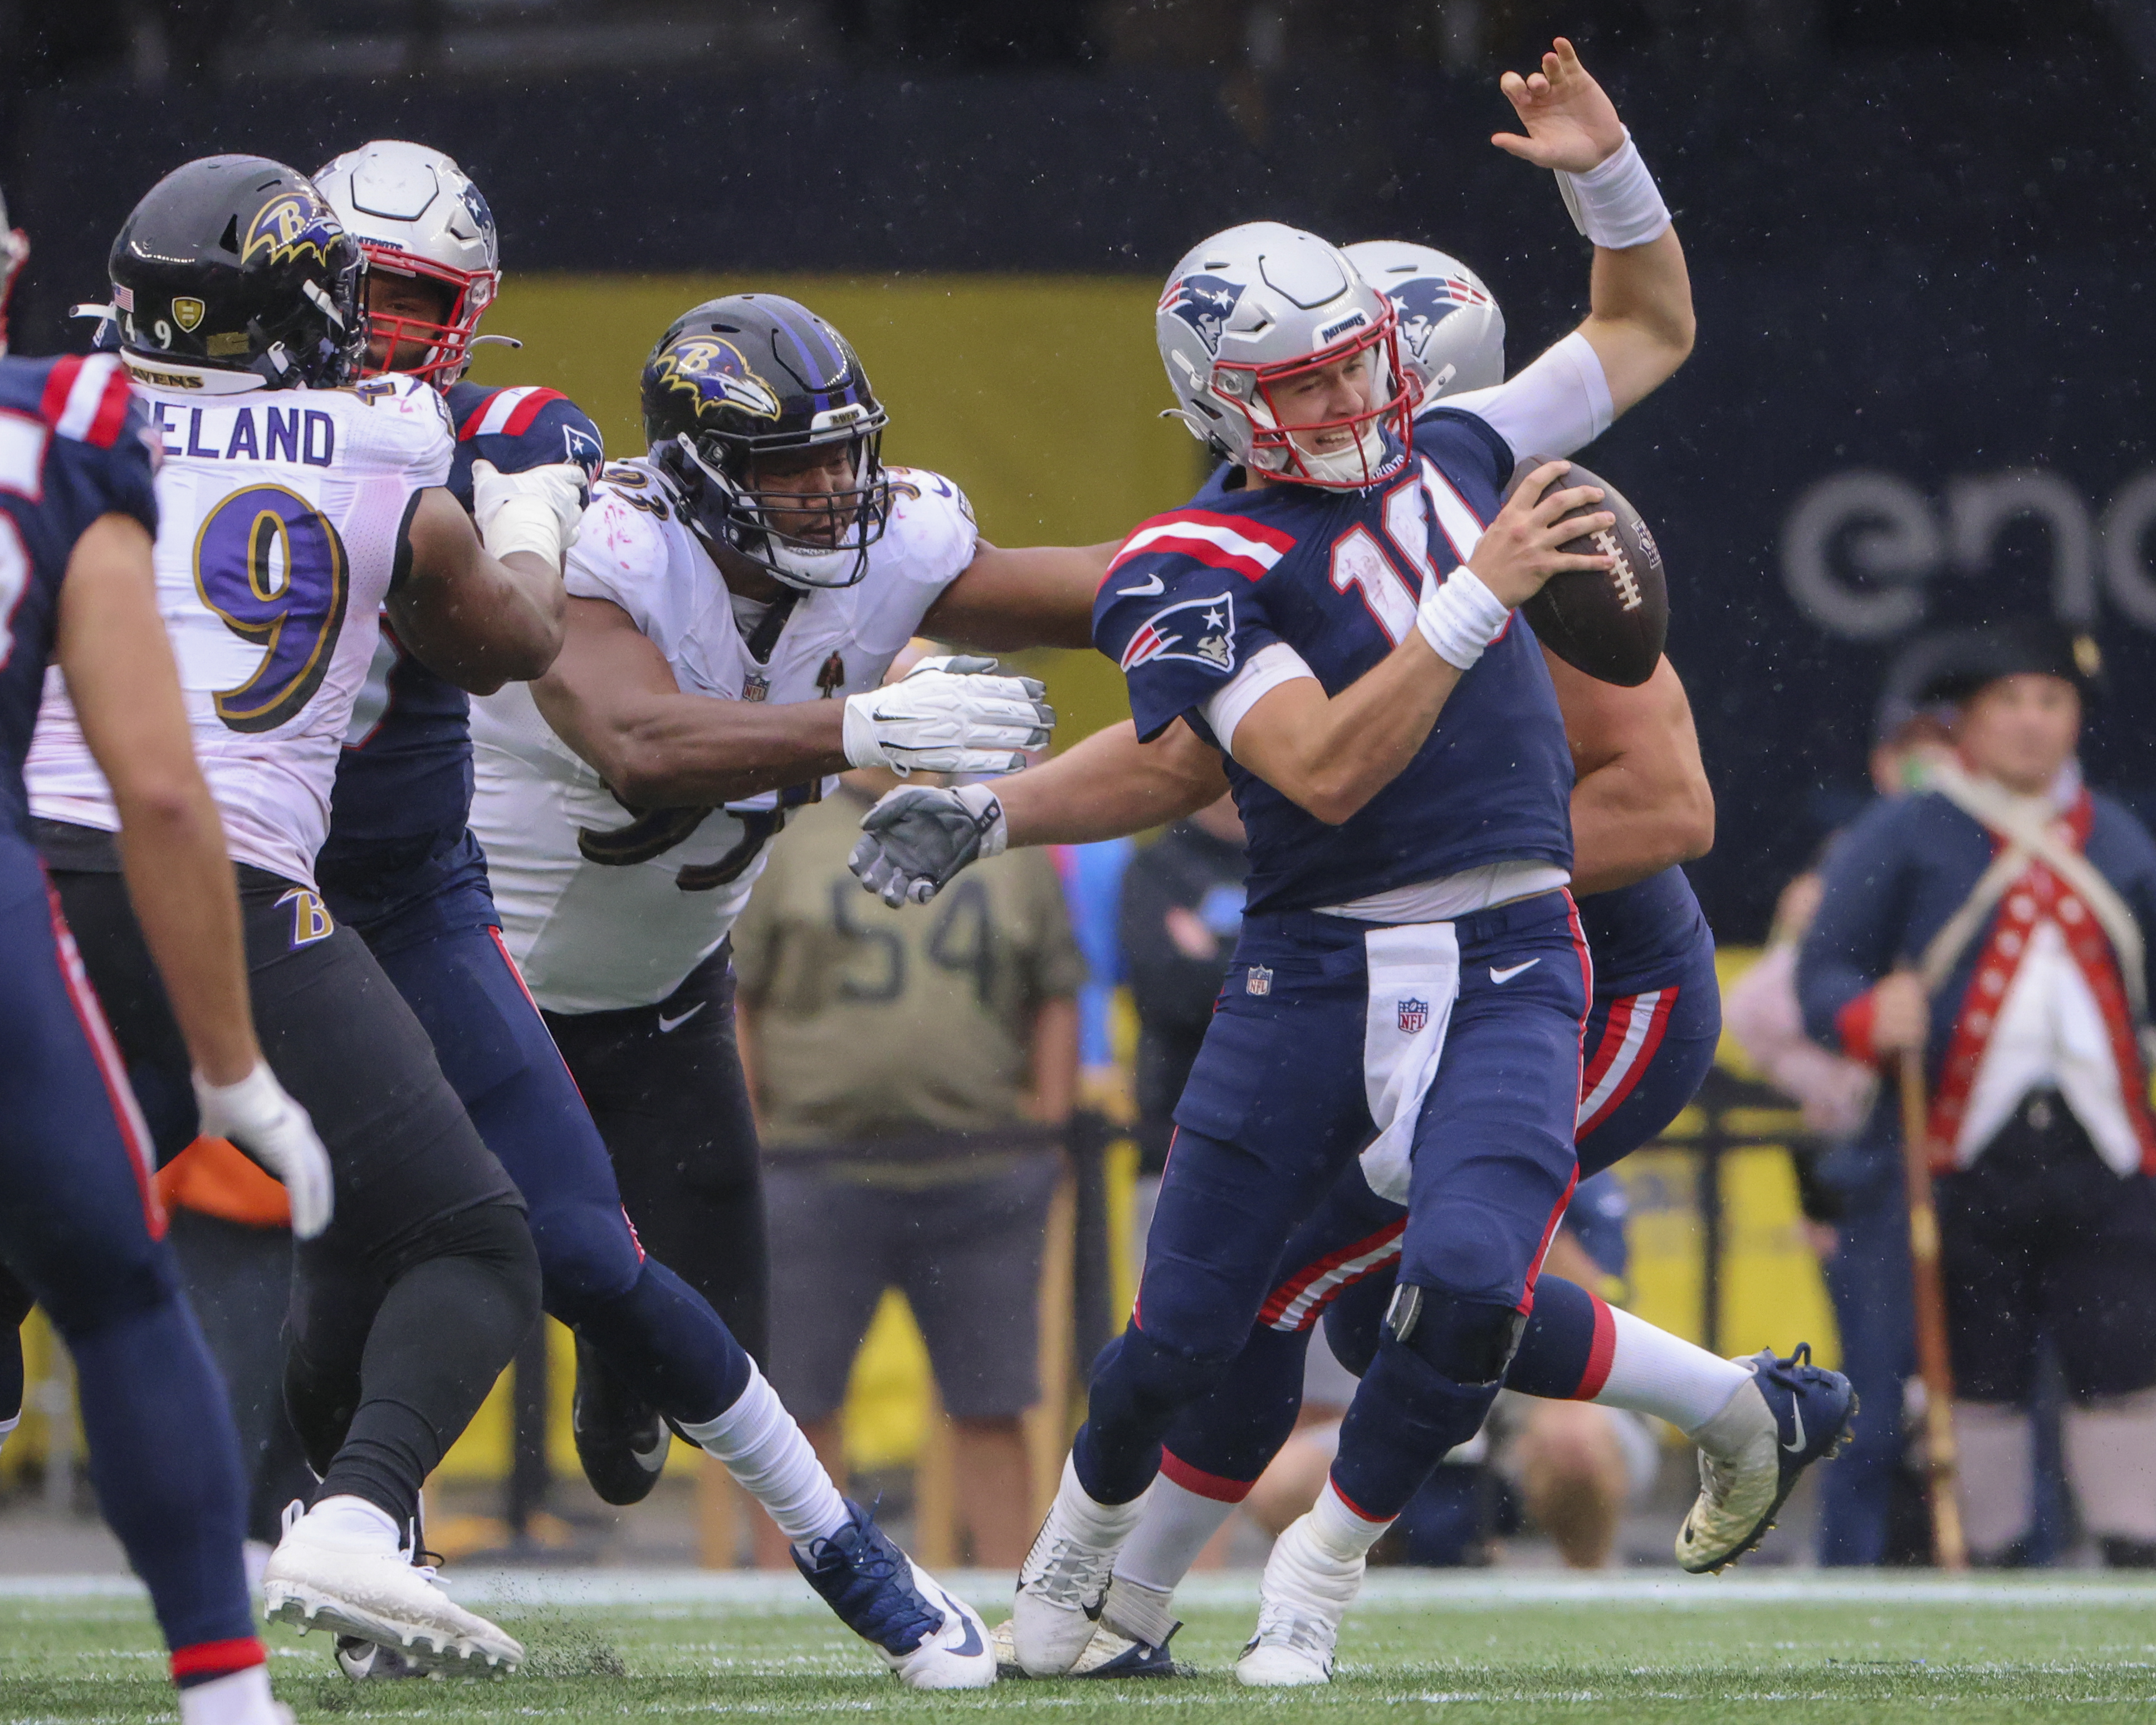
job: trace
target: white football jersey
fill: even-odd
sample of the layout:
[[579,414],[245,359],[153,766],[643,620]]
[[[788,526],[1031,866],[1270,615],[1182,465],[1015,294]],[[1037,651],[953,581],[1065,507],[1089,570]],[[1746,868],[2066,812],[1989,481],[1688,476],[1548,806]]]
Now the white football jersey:
[[[836,783],[828,779],[762,794],[708,811],[638,818],[613,798],[597,773],[550,730],[523,684],[473,703],[476,789],[470,824],[483,844],[504,936],[536,1001],[548,1010],[574,1014],[660,1003],[722,942],[747,901],[785,808],[821,797]],[[890,469],[895,502],[886,532],[871,546],[865,578],[850,588],[809,590],[799,598],[765,665],[752,660],[722,577],[689,529],[675,515],[647,461],[610,465],[585,514],[565,572],[570,594],[618,604],[664,655],[682,692],[722,699],[789,702],[841,698],[875,687],[945,588],[972,562],[978,536],[968,504],[951,481],[922,470]]]
[[[294,389],[214,395],[145,383],[136,372],[136,389],[163,434],[164,458],[156,484],[161,523],[153,554],[158,601],[177,663],[196,753],[220,813],[231,857],[311,887],[315,856],[326,834],[340,747],[377,641],[377,616],[392,582],[401,528],[417,491],[446,480],[455,444],[444,401],[424,382],[385,376],[345,390]],[[50,671],[25,773],[33,815],[113,831],[120,824],[107,787],[86,747],[57,668]]]

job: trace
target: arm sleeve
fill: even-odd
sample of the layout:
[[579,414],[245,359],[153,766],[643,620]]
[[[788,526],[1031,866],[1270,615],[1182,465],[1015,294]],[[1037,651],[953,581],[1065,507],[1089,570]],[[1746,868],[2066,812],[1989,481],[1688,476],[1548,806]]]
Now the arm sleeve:
[[1501,385],[1442,398],[1431,411],[1450,409],[1471,413],[1495,429],[1518,459],[1532,455],[1568,456],[1608,430],[1615,416],[1605,374],[1591,344],[1576,330]]
[[1233,735],[1240,721],[1264,695],[1286,683],[1303,679],[1315,680],[1315,675],[1297,651],[1277,639],[1255,651],[1227,685],[1206,701],[1200,710],[1223,751],[1233,756]]
[[1181,552],[1140,552],[1114,564],[1096,601],[1093,632],[1096,647],[1117,663],[1127,678],[1131,706],[1140,741],[1152,741],[1179,716],[1200,710],[1265,648],[1280,641],[1266,616],[1260,583],[1232,568],[1213,567]]
[[1824,1046],[1869,1060],[1870,992],[1894,967],[1902,935],[1909,887],[1902,834],[1910,811],[1906,799],[1889,799],[1866,812],[1834,848],[1823,869],[1821,905],[1799,950],[1797,985],[1806,1035]]

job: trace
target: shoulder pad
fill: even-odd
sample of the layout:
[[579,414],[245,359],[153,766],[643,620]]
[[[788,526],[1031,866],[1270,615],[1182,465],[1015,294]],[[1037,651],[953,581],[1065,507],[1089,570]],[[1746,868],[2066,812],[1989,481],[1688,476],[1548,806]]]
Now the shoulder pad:
[[69,356],[54,362],[47,377],[39,402],[39,414],[58,436],[108,449],[115,446],[125,429],[133,399],[127,377],[113,355],[100,354],[86,357]]
[[1120,547],[1109,567],[1110,577],[1134,559],[1147,558],[1148,569],[1164,569],[1172,559],[1183,559],[1214,569],[1229,570],[1254,582],[1263,578],[1296,544],[1292,535],[1242,514],[1184,508],[1159,516],[1141,525]]
[[551,403],[567,401],[560,392],[540,385],[476,390],[476,398],[469,406],[459,399],[456,434],[461,442],[490,435],[521,436]]

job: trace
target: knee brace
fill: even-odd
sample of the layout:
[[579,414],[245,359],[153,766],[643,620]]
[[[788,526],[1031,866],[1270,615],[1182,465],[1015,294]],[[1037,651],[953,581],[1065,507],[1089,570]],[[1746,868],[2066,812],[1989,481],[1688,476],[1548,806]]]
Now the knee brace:
[[1442,1290],[1402,1281],[1396,1289],[1384,1322],[1385,1332],[1403,1348],[1449,1380],[1466,1389],[1500,1383],[1517,1350],[1526,1327],[1527,1315],[1513,1307],[1491,1301],[1466,1299]]

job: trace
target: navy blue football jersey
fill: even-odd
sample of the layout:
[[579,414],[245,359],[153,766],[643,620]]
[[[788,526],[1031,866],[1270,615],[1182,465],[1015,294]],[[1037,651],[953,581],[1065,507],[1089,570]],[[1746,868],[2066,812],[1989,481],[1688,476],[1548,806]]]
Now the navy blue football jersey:
[[[1466,561],[1499,506],[1513,460],[1502,439],[1472,415],[1438,411],[1417,424],[1414,454],[1394,476],[1359,493],[1289,485],[1208,490],[1192,505],[1146,522],[1123,543],[1095,601],[1094,643],[1123,669],[1139,736],[1150,740],[1179,716],[1218,746],[1200,709],[1266,645],[1282,641],[1301,656],[1329,695],[1336,695],[1383,660],[1412,629],[1425,571],[1440,579]],[[1252,912],[1317,909],[1503,860],[1539,860],[1569,869],[1571,762],[1551,680],[1531,630],[1516,620],[1461,679],[1423,748],[1396,778],[1346,823],[1327,826],[1228,758],[1227,774],[1246,829]]]
[[59,589],[76,542],[91,524],[109,513],[132,516],[155,537],[158,518],[153,485],[158,448],[117,361],[108,356],[34,360],[0,357],[0,618],[5,618],[4,661],[0,661],[0,827],[28,842],[28,814],[23,774],[54,639]]
[[1645,993],[1677,982],[1704,946],[1712,947],[1712,936],[1683,869],[1673,866],[1635,884],[1578,899],[1578,911],[1592,957],[1595,995],[1606,999]]
[[[469,698],[401,648],[385,618],[380,643],[348,731],[333,793],[331,834],[318,859],[318,876],[335,913],[358,924],[439,889],[447,881],[478,875],[480,853],[465,832],[473,791]],[[532,387],[498,388],[459,382],[444,393],[458,439],[448,486],[468,511],[472,507],[471,469],[482,458],[506,474],[567,461],[582,465],[595,479],[604,458],[596,424],[569,399],[553,389]]]

